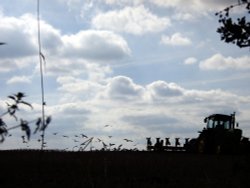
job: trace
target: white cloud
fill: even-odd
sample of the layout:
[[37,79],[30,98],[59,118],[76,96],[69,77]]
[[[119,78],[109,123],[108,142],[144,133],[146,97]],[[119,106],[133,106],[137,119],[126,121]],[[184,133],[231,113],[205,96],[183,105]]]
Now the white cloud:
[[97,94],[104,89],[105,89],[105,87],[97,82],[88,80],[85,80],[77,78],[70,76],[62,76],[57,78],[57,82],[61,85],[60,86],[58,89],[59,91],[68,93],[72,95],[72,98],[76,98],[75,99],[79,98],[82,100],[91,99],[95,97],[96,97]]
[[186,37],[185,37],[180,33],[176,33],[171,36],[162,35],[161,39],[161,43],[166,45],[179,46],[186,46],[191,44],[192,43],[190,39]]
[[62,39],[64,46],[62,49],[62,55],[68,57],[73,57],[97,60],[104,61],[111,60],[115,60],[123,58],[127,56],[131,53],[127,43],[122,37],[109,31],[104,31],[88,30],[86,31],[81,31],[75,34],[71,35],[66,35],[62,36]]
[[190,57],[186,59],[185,58],[184,63],[185,65],[189,65],[197,63],[197,59],[194,57]]
[[26,76],[15,76],[11,78],[7,81],[7,84],[14,84],[25,83],[30,84],[31,82],[31,78]]
[[26,68],[33,65],[37,62],[38,62],[38,58],[34,57],[30,56],[32,57],[27,56],[27,57],[12,58],[14,59],[10,58],[12,57],[6,58],[0,58],[0,72],[8,72],[15,71],[17,69],[21,69]]
[[[95,69],[97,68],[96,64],[90,65],[90,61],[94,62],[105,62],[114,61],[118,62],[122,58],[130,56],[131,52],[129,47],[124,38],[110,31],[102,31],[90,30],[80,31],[74,34],[64,35],[58,30],[43,20],[41,20],[41,32],[42,50],[47,62],[47,70],[48,74],[61,73],[65,74],[69,73],[73,73],[73,75],[78,75],[86,70]],[[8,17],[1,15],[0,32],[1,36],[7,44],[1,47],[0,54],[0,72],[7,72],[14,71],[17,69],[21,69],[31,65],[38,64],[37,49],[38,51],[37,40],[37,25],[35,17],[29,14],[18,17]],[[101,71],[96,71],[96,74],[93,70],[91,75],[92,79],[97,79],[97,77],[102,77]],[[101,67],[105,72],[109,71],[107,67],[103,66]],[[38,66],[36,70],[40,70]]]
[[151,97],[154,99],[159,99],[171,97],[175,97],[182,96],[183,94],[184,89],[177,85],[178,84],[172,83],[168,83],[164,81],[158,80],[160,81],[156,81],[148,85],[147,86],[147,90],[150,94],[150,98]]
[[33,19],[32,21],[32,16],[28,14],[24,15],[19,18],[13,17],[6,17],[2,15],[0,15],[1,22],[0,23],[0,35],[3,41],[7,43],[7,45],[3,46],[0,51],[0,57],[2,58],[15,57],[22,57],[26,56],[33,55],[36,53],[36,46],[34,42],[34,37],[31,32],[32,25]]
[[138,85],[134,83],[132,79],[124,76],[117,76],[110,79],[102,96],[102,97],[107,98],[105,97],[112,99],[117,100],[125,100],[125,102],[128,100],[133,100],[141,98],[144,90],[143,87]]
[[200,63],[199,67],[203,70],[217,70],[236,69],[242,69],[242,70],[246,69],[250,69],[250,63],[249,65],[250,59],[250,57],[248,56],[244,56],[235,58],[228,56],[230,57],[225,57],[222,55],[218,53],[219,54],[215,54],[211,57],[200,62]]
[[158,32],[162,31],[168,27],[169,25],[170,27],[170,22],[169,18],[165,17],[161,18],[153,14],[147,9],[142,5],[141,6],[133,7],[126,7],[123,9],[119,11],[116,10],[98,14],[97,16],[93,18],[92,23],[93,27],[99,29],[105,29],[112,30],[118,32],[125,32],[137,35],[139,35],[152,32]]

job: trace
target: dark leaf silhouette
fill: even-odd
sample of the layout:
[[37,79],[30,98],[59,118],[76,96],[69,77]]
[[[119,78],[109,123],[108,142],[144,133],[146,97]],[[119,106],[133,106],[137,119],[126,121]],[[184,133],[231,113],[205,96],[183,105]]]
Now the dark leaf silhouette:
[[6,103],[7,105],[7,113],[11,116],[15,118],[15,120],[18,120],[15,114],[17,110],[18,111],[19,109],[19,104],[23,104],[31,107],[32,108],[33,108],[31,104],[22,100],[24,96],[25,97],[26,95],[24,93],[20,92],[16,93],[18,94],[14,94],[7,97],[12,100],[13,100],[13,104]]
[[30,103],[23,101],[21,101],[19,102],[28,106],[33,109],[33,107]]
[[15,101],[16,103],[16,98],[13,96],[9,96],[7,97]]
[[8,132],[6,128],[7,126],[4,121],[0,118],[0,137],[1,135],[0,143],[1,143],[5,140],[5,136],[6,136]]
[[38,118],[36,122],[36,128],[33,133],[34,134],[36,134],[40,127],[42,120],[41,118]]
[[221,24],[217,31],[220,35],[221,40],[227,43],[231,43],[236,45],[241,48],[248,47],[250,47],[250,22],[246,20],[246,16],[241,17],[234,21],[230,16],[230,10],[237,6],[241,6],[246,5],[245,9],[247,10],[247,14],[250,14],[250,1],[248,0],[238,0],[238,4],[227,7],[223,10],[216,13],[214,14],[219,17],[218,22]]
[[[17,92],[16,94],[10,95],[6,97],[11,100],[5,103],[7,104],[7,108],[6,112],[2,113],[0,116],[0,143],[4,142],[6,135],[8,135],[8,131],[14,129],[21,127],[21,130],[25,132],[25,136],[21,137],[23,138],[23,143],[28,143],[26,142],[30,140],[31,133],[31,129],[29,125],[29,123],[31,123],[35,122],[36,126],[36,127],[33,133],[35,134],[36,133],[40,130],[44,131],[52,120],[51,116],[48,116],[43,122],[42,118],[39,118],[28,122],[28,121],[21,119],[20,120],[20,124],[7,128],[7,124],[3,121],[2,117],[6,115],[8,115],[13,118],[17,121],[18,119],[16,113],[20,109],[19,106],[20,104],[28,106],[32,109],[33,109],[32,105],[29,103],[23,100],[23,98],[27,96],[22,92]],[[44,132],[41,136],[42,140],[42,144],[44,145]],[[27,137],[27,140],[25,140],[25,137]]]
[[23,97],[27,97],[26,96],[24,93],[20,92],[19,92],[16,94],[15,95],[18,101],[22,100]]
[[23,131],[25,131],[28,141],[30,139],[30,135],[31,131],[29,125],[28,127],[28,122],[24,120],[21,119],[21,124],[20,124],[22,132]]
[[0,118],[0,127],[6,127],[7,126],[4,121]]
[[14,117],[17,122],[17,116],[16,118],[15,114],[18,109],[18,106],[15,104],[9,105],[11,104],[6,103],[8,107],[7,106],[7,111],[10,116]]
[[52,120],[51,116],[48,116],[46,120],[46,125],[48,125],[51,121]]
[[47,127],[51,121],[52,120],[51,116],[48,116],[42,126],[40,130],[40,131],[44,131]]

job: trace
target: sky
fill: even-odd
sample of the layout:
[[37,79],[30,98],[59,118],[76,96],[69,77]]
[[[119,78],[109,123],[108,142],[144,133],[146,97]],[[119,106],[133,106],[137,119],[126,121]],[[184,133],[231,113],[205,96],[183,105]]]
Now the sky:
[[[170,141],[174,144],[174,138],[179,137],[183,143],[184,138],[195,138],[205,125],[203,120],[206,116],[217,113],[228,114],[236,113],[236,117],[244,136],[250,137],[250,92],[249,88],[250,72],[250,63],[249,48],[242,48],[220,41],[220,36],[216,31],[219,25],[215,12],[237,2],[236,0],[212,0],[208,1],[196,0],[181,1],[176,0],[40,0],[40,26],[42,53],[46,60],[44,64],[45,114],[52,117],[52,121],[46,130],[45,141],[48,149],[58,149],[77,150],[82,142],[87,139],[80,136],[84,133],[89,138],[94,137],[93,141],[89,147],[93,149],[99,149],[103,147],[102,142],[108,144],[112,143],[111,149],[119,147],[130,149],[146,149],[146,137],[152,137],[152,141],[157,137],[170,137]],[[1,0],[0,5],[0,41],[7,44],[0,46],[0,111],[2,115],[7,109],[8,96],[18,92],[23,92],[28,96],[24,99],[33,105],[33,110],[23,105],[17,113],[18,121],[6,115],[1,117],[9,127],[19,124],[20,118],[31,121],[41,116],[41,91],[39,65],[37,17],[37,0]],[[10,131],[4,142],[0,145],[0,149],[40,148],[40,133],[31,136],[29,143],[22,143],[21,137],[24,133],[18,128]],[[237,17],[242,15],[242,11],[233,10],[232,14]],[[134,142],[125,142],[126,137]],[[30,124],[33,131],[35,124]]]

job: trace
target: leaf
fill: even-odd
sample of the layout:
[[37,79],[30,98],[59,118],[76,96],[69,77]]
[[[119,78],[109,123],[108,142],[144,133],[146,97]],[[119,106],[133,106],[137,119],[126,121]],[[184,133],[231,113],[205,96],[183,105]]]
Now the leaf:
[[20,92],[19,92],[15,95],[18,101],[19,99],[20,101],[23,97],[27,97],[26,96],[24,93]]
[[0,135],[7,135],[8,131],[5,127],[0,127]]
[[15,101],[16,103],[16,98],[13,96],[9,96],[7,97]]
[[0,118],[0,127],[6,127],[7,126],[4,121]]
[[30,138],[30,133],[31,131],[29,125],[28,127],[28,122],[24,120],[21,119],[21,124],[20,124],[22,132],[23,131],[25,131],[28,141]]
[[31,107],[32,110],[33,108],[33,106],[29,103],[24,101],[20,101],[20,103],[24,104]]
[[38,119],[36,123],[36,127],[37,126],[34,132],[32,133],[35,134],[36,134],[40,127],[42,120],[43,119],[39,118]]
[[48,125],[51,121],[52,120],[51,116],[48,116],[46,120],[46,125]]
[[18,108],[13,108],[9,107],[8,110],[9,115],[15,118],[16,122],[18,120],[16,116],[15,117],[15,113],[17,109]]

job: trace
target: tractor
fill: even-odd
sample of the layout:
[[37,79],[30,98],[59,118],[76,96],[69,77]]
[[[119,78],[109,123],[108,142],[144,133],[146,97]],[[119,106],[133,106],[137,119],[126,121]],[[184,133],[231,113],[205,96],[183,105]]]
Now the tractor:
[[238,124],[235,120],[235,113],[230,115],[218,114],[214,114],[209,116],[204,119],[204,123],[206,123],[206,127],[201,131],[200,130],[198,138],[192,139],[183,146],[187,152],[204,153],[219,153],[230,154],[245,153],[249,152],[250,147],[250,143],[248,138],[242,137],[242,130],[238,128]]
[[218,114],[214,114],[209,116],[204,119],[204,123],[206,123],[206,127],[201,131],[199,131],[198,137],[191,139],[185,138],[185,142],[183,146],[180,145],[179,138],[175,138],[175,146],[171,146],[168,138],[165,139],[165,142],[159,138],[156,138],[156,143],[153,145],[151,141],[151,138],[147,138],[147,151],[182,151],[196,153],[216,153],[233,154],[246,153],[250,153],[250,142],[248,138],[242,136],[242,130],[238,128],[238,124],[235,120],[235,113],[234,113],[230,115]]

